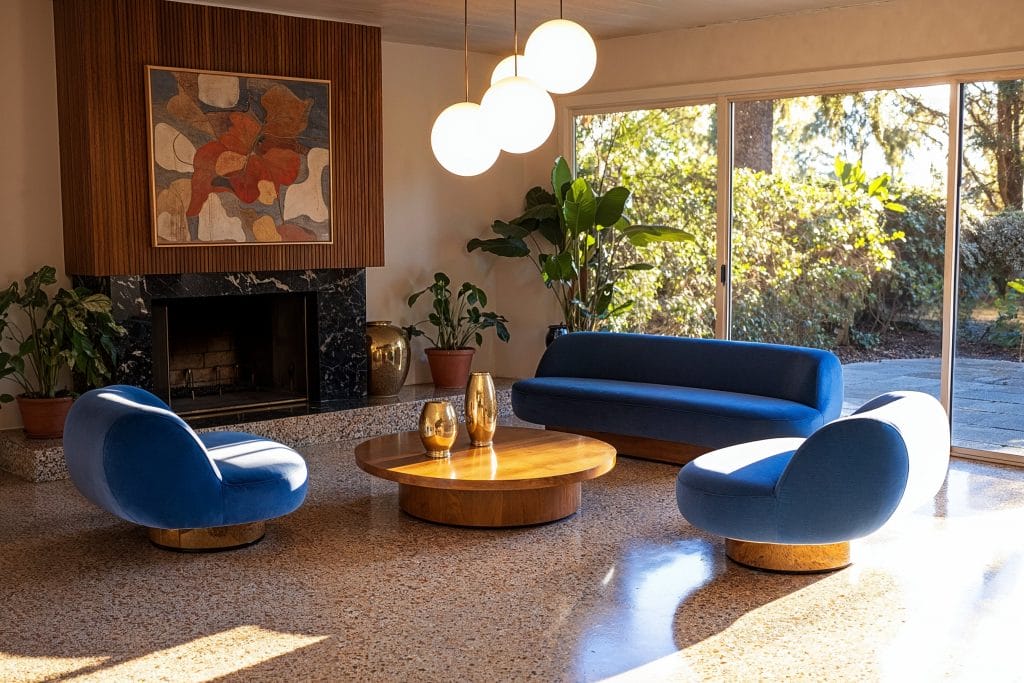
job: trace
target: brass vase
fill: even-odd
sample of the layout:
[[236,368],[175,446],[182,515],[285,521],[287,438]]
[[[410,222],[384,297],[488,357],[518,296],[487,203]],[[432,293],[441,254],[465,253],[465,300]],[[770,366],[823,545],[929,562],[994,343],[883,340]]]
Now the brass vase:
[[497,425],[498,412],[496,394],[494,384],[490,374],[486,372],[472,372],[466,385],[465,404],[465,421],[472,445],[480,447],[488,446],[492,444]]
[[387,321],[371,321],[366,323],[366,339],[368,362],[368,395],[377,397],[394,396],[398,394],[405,382],[410,366],[410,350],[409,341],[404,331]]
[[419,435],[426,451],[427,456],[433,458],[445,458],[450,456],[450,450],[456,439],[458,432],[458,420],[453,406],[448,401],[428,401],[423,406],[419,421]]

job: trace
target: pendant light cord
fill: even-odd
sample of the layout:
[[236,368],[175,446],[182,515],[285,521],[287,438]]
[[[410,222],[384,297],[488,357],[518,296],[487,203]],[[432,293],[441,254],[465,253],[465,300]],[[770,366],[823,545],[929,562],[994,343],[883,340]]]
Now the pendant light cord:
[[468,50],[468,0],[464,0],[464,69],[465,91],[465,101],[470,102],[469,81]]
[[514,76],[518,76],[518,37],[517,14],[517,1],[513,0],[513,14],[514,36],[514,50],[513,54]]
[[559,17],[560,19],[564,19],[563,10],[563,0],[559,0]]

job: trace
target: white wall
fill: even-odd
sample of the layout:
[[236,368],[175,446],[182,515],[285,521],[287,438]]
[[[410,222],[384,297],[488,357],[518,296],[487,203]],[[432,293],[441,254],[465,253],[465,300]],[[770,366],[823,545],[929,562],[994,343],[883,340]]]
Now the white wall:
[[[515,216],[521,209],[523,197],[528,186],[524,180],[522,159],[503,153],[493,168],[478,177],[464,178],[448,173],[434,160],[429,139],[433,121],[444,108],[464,99],[463,54],[457,51],[400,44],[383,43],[383,104],[385,232],[385,267],[367,269],[367,320],[383,319],[406,325],[423,319],[429,303],[422,299],[414,310],[406,307],[407,295],[431,283],[435,272],[444,270],[457,286],[468,279],[489,294],[489,308],[513,319],[511,344],[518,344],[522,329],[508,310],[508,302],[496,276],[497,259],[481,253],[466,254],[465,243],[486,233],[494,218]],[[497,56],[471,54],[471,99],[479,102]],[[489,330],[474,360],[474,369],[495,372],[495,354],[502,345]],[[426,342],[416,339],[409,384],[431,381],[422,350]]]
[[[5,95],[0,100],[0,148],[3,152],[3,162],[0,166],[0,206],[4,207],[0,230],[0,288],[13,280],[19,280],[42,265],[51,264],[62,270],[63,254],[54,48],[51,3],[38,0],[5,0],[0,15],[4,23],[0,33],[0,80],[5,86]],[[17,409],[13,404],[6,404],[0,411],[0,429],[20,425]],[[12,383],[0,381],[0,391],[15,394],[20,390]]]

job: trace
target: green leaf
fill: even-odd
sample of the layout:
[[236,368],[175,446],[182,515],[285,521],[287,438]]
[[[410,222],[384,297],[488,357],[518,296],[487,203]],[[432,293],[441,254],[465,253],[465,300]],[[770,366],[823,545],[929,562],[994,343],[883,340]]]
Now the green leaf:
[[479,249],[484,252],[494,254],[498,256],[514,258],[527,256],[531,253],[529,247],[522,239],[515,237],[505,237],[485,240],[475,239],[470,240],[467,244],[467,251],[470,252]]
[[571,235],[590,232],[595,224],[596,208],[596,199],[586,180],[579,178],[572,182],[570,189],[570,196],[566,198],[563,209],[566,224],[566,228]]
[[907,213],[907,207],[899,203],[895,202],[887,202],[884,204],[884,208],[895,213]]
[[1007,284],[1008,287],[1019,293],[1024,294],[1024,281],[1017,279],[1019,280],[1008,281]]
[[531,230],[524,226],[516,222],[522,218],[521,217],[512,222],[507,222],[499,220],[494,221],[491,227],[495,233],[503,237],[510,237],[521,238],[530,234]]
[[645,271],[652,270],[656,267],[652,264],[644,263],[635,263],[623,267],[622,270],[631,271]]
[[615,187],[610,190],[601,197],[597,199],[597,206],[595,218],[595,222],[599,225],[608,227],[615,225],[622,216],[627,201],[630,195],[630,191],[623,187]]
[[644,247],[663,242],[692,242],[696,239],[692,234],[682,229],[665,226],[633,225],[619,229],[634,247]]
[[562,205],[566,199],[564,195],[564,186],[572,182],[572,173],[566,161],[563,157],[559,156],[556,160],[552,173],[552,186],[557,204]]
[[549,205],[557,207],[557,200],[554,194],[538,186],[532,188],[527,192],[525,200],[525,208],[528,210],[537,206],[545,205]]

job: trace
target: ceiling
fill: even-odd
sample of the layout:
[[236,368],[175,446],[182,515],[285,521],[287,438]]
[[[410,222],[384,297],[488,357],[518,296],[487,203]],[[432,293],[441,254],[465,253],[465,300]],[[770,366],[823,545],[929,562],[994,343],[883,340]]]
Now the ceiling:
[[[598,39],[650,33],[675,28],[685,28],[856,5],[877,4],[891,0],[564,0],[564,17],[581,23]],[[196,3],[330,19],[355,23],[382,26],[383,40],[458,49],[463,47],[463,2],[459,0],[190,0]],[[512,0],[469,0],[470,49],[479,52],[510,53],[512,42]],[[518,9],[521,43],[533,28],[558,14],[558,0],[518,0]]]

